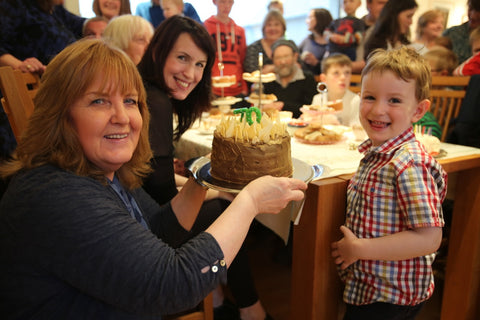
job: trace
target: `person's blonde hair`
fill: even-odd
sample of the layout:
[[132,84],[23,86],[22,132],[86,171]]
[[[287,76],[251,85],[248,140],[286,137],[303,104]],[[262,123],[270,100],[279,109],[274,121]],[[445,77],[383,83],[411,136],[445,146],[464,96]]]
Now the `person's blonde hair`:
[[444,17],[444,15],[442,11],[438,10],[434,9],[436,10],[429,10],[425,12],[418,18],[416,30],[416,35],[417,39],[420,39],[423,35],[424,30],[430,22],[432,22],[438,18],[439,17]]
[[77,132],[74,127],[70,112],[74,103],[84,95],[94,81],[99,78],[103,79],[104,90],[118,89],[122,93],[130,93],[135,90],[138,94],[138,107],[143,121],[138,144],[130,160],[115,172],[123,185],[128,188],[141,187],[142,179],[151,171],[149,163],[152,156],[148,137],[150,116],[146,102],[146,95],[142,80],[135,65],[124,52],[99,39],[82,39],[68,46],[55,57],[48,65],[42,77],[39,89],[34,99],[35,109],[30,119],[26,130],[21,137],[12,160],[0,167],[0,172],[3,177],[11,176],[23,170],[27,170],[48,164],[53,165],[81,176],[89,176],[106,184],[105,172],[87,158],[80,144]]
[[403,46],[398,49],[387,50],[383,49],[375,49],[368,57],[366,65],[362,71],[362,80],[367,74],[376,73],[381,74],[387,71],[394,73],[398,77],[405,81],[415,80],[415,98],[419,101],[429,98],[429,94],[431,86],[431,78],[430,67],[423,57],[413,49]]
[[[129,14],[131,14],[130,0],[120,0],[121,4],[120,6],[120,10],[118,15]],[[103,16],[103,15],[100,8],[99,0],[94,0],[92,4],[92,8],[96,16]]]
[[440,72],[444,70],[448,71],[448,75],[452,75],[454,70],[458,65],[458,60],[456,55],[453,51],[441,46],[435,46],[422,55],[426,61],[428,61],[432,69],[431,72]]
[[333,53],[327,57],[322,60],[321,65],[321,72],[326,74],[328,70],[333,66],[342,66],[340,67],[346,66],[352,68],[352,62],[350,58],[347,55],[339,53]]
[[130,43],[135,37],[144,35],[146,32],[150,32],[150,36],[153,36],[154,29],[151,23],[147,20],[139,16],[131,15],[122,15],[114,18],[110,21],[105,29],[103,34],[103,38],[119,48],[124,51],[128,48]]

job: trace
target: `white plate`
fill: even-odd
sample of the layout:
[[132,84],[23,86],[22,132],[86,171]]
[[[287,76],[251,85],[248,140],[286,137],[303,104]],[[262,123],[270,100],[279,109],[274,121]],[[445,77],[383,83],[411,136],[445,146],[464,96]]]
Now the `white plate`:
[[[251,99],[250,97],[246,97],[245,100],[250,103],[254,105],[258,105],[260,101],[259,99]],[[274,100],[270,99],[262,99],[261,102],[262,105],[273,103],[274,102],[278,100],[276,99]]]
[[[260,82],[265,83],[272,82],[276,80],[276,76],[274,73],[270,73],[268,74],[262,74],[262,81]],[[249,76],[243,75],[243,79],[246,81],[254,83],[259,83],[260,81],[260,77],[258,76]]]
[[212,105],[216,106],[227,105],[231,105],[241,101],[243,99],[239,98],[236,98],[236,97],[233,99],[222,99],[220,98],[212,101]]
[[218,88],[223,88],[230,87],[236,84],[236,82],[227,82],[223,83],[212,83],[212,86]]

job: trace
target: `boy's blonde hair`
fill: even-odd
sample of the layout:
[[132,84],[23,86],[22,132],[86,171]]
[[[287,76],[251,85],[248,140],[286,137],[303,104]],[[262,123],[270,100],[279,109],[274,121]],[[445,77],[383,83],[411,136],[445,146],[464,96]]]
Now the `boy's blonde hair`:
[[431,77],[430,68],[423,57],[413,49],[404,46],[400,48],[391,50],[379,49],[374,50],[368,57],[366,66],[362,71],[362,80],[367,74],[376,73],[382,73],[386,71],[392,72],[404,81],[415,80],[415,98],[419,101],[429,98],[429,94],[431,86]]
[[432,72],[440,72],[444,70],[448,71],[448,75],[451,75],[458,64],[458,61],[457,57],[453,51],[441,46],[435,46],[428,51],[423,55],[425,59],[429,62]]
[[181,12],[183,12],[184,6],[184,1],[182,0],[160,0],[160,5],[163,6],[164,2],[167,1],[171,1],[175,6],[179,7]]
[[322,60],[321,65],[321,72],[323,73],[327,73],[329,69],[333,66],[346,66],[350,68],[351,70],[352,66],[352,62],[350,58],[347,55],[339,53],[333,53],[327,57]]

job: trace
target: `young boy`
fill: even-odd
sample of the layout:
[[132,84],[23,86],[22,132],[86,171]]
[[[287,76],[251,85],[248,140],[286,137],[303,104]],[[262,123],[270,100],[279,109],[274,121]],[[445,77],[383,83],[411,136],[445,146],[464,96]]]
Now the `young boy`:
[[346,224],[340,228],[344,238],[332,244],[332,255],[341,270],[340,275],[345,282],[344,299],[347,305],[344,319],[413,319],[423,304],[433,294],[434,286],[431,265],[442,238],[443,214],[441,205],[446,193],[447,175],[442,168],[415,138],[412,123],[420,119],[429,107],[430,71],[422,57],[412,49],[403,47],[396,50],[386,51],[380,48],[369,58],[363,73],[360,112],[360,120],[369,138],[357,148],[365,154],[347,189],[347,201]]
[[160,3],[165,18],[169,18],[175,15],[183,15],[184,5],[184,4],[183,0],[161,0]]
[[365,30],[365,25],[364,21],[355,17],[355,12],[361,4],[361,0],[343,0],[343,8],[347,17],[336,19],[332,22],[326,31],[326,35],[329,40],[327,48],[330,53],[334,53],[337,52],[346,54],[352,61],[356,61],[356,49],[358,44],[362,43]]
[[430,66],[432,76],[451,76],[453,71],[457,67],[458,63],[458,59],[453,51],[441,46],[435,46],[423,54],[423,56],[426,61]]
[[[321,64],[322,73],[320,75],[320,81],[325,83],[327,87],[327,101],[333,101],[341,99],[343,103],[343,109],[340,113],[333,117],[325,116],[323,118],[323,123],[340,124],[347,126],[352,126],[356,124],[360,125],[359,118],[359,108],[360,100],[359,96],[348,89],[350,85],[350,80],[352,72],[352,62],[349,57],[344,54],[336,53],[324,59]],[[322,95],[319,93],[313,97],[312,105],[321,105]]]
[[[217,14],[213,15],[204,22],[205,27],[214,39],[217,49],[217,53],[214,65],[212,71],[212,76],[220,76],[220,71],[219,62],[223,63],[223,75],[227,76],[236,75],[236,83],[229,87],[223,89],[224,96],[238,96],[247,94],[247,89],[246,82],[242,79],[243,71],[243,63],[246,53],[246,40],[244,28],[238,26],[229,16],[235,0],[212,0],[217,9]],[[221,88],[214,88],[213,93],[219,97],[222,92]]]

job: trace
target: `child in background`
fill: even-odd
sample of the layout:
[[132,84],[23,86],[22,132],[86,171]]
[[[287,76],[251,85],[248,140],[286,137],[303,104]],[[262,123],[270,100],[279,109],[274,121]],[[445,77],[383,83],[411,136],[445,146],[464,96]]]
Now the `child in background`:
[[[347,126],[359,125],[359,108],[360,100],[359,96],[350,90],[349,90],[351,74],[352,74],[352,62],[346,54],[335,53],[322,60],[321,69],[323,71],[320,75],[320,80],[326,84],[327,88],[327,101],[333,101],[341,99],[343,103],[343,109],[338,115],[326,115],[322,117],[323,123],[330,124],[341,124]],[[313,97],[312,105],[321,105],[322,95],[319,93]]]
[[346,284],[343,297],[347,305],[344,319],[414,319],[425,301],[431,297],[434,289],[434,281],[431,265],[442,238],[443,216],[442,205],[446,192],[447,174],[415,137],[412,124],[421,118],[429,107],[430,71],[423,58],[412,49],[403,47],[396,50],[377,49],[369,58],[362,74],[362,92],[360,108],[360,120],[369,138],[358,147],[359,151],[365,154],[354,176],[349,183],[347,191],[347,208],[345,225],[340,228],[344,238],[332,244],[332,255],[340,269],[341,278]]
[[[245,31],[242,27],[237,25],[229,16],[235,0],[212,0],[217,9],[217,14],[213,15],[204,22],[204,26],[215,41],[217,53],[212,72],[212,76],[220,76],[221,72],[219,62],[223,63],[223,75],[227,76],[236,75],[236,83],[229,87],[224,88],[223,92],[225,96],[237,96],[244,97],[247,93],[247,87],[246,83],[243,79],[243,64],[246,54],[246,40]],[[217,96],[221,96],[222,92],[221,88],[214,88],[213,93]]]
[[284,12],[284,9],[283,2],[280,0],[271,0],[267,6],[267,8],[269,11],[272,10],[278,10],[283,16]]
[[[440,46],[436,46],[422,55],[426,61],[430,66],[431,74],[433,76],[451,76],[453,71],[458,64],[456,55],[453,51]],[[424,116],[419,121],[414,123],[414,126],[418,124],[421,128],[425,128],[425,130],[440,139],[442,134],[442,129],[434,115],[429,111],[427,111]],[[432,87],[433,90],[437,88]]]
[[365,29],[365,25],[364,21],[355,17],[355,12],[361,4],[361,0],[343,0],[343,8],[347,16],[343,18],[335,19],[331,24],[327,30],[327,38],[329,39],[328,46],[328,50],[331,54],[337,52],[346,54],[352,61],[356,61],[356,51],[357,45],[363,41]]
[[163,11],[163,16],[164,14],[165,18],[169,18],[175,15],[183,15],[184,4],[183,0],[161,0],[160,3],[161,7]]
[[436,46],[431,49],[422,55],[431,68],[431,72],[432,76],[451,76],[453,71],[457,67],[458,63],[458,59],[453,51],[441,46]]
[[458,76],[469,76],[477,74],[480,74],[480,27],[478,27],[471,32],[469,37],[470,45],[472,49],[472,56],[460,65],[453,71],[453,75]]

